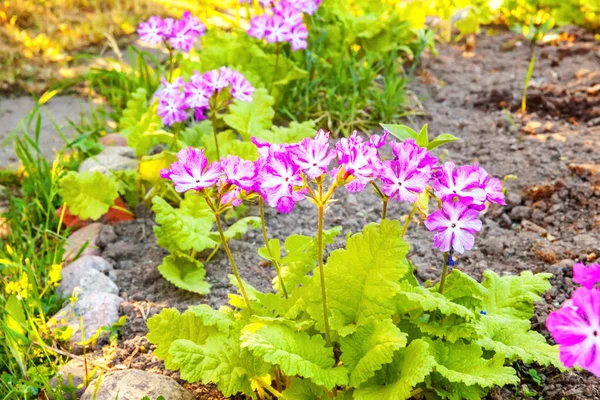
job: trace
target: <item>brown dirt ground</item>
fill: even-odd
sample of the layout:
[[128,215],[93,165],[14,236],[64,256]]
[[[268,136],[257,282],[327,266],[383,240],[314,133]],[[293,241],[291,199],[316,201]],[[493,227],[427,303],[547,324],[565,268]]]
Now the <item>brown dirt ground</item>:
[[[476,239],[476,248],[460,257],[456,267],[478,278],[488,268],[502,274],[517,274],[522,271],[551,272],[553,286],[537,309],[533,322],[535,328],[548,337],[544,322],[548,313],[556,309],[574,290],[571,267],[577,261],[591,261],[600,255],[600,125],[597,119],[600,94],[597,87],[600,62],[600,45],[578,30],[571,30],[575,41],[540,47],[529,93],[529,113],[522,119],[519,112],[523,85],[531,54],[530,46],[522,45],[502,53],[499,49],[515,35],[505,32],[493,35],[480,34],[475,49],[468,51],[461,45],[439,45],[439,57],[426,56],[419,76],[411,83],[411,88],[421,101],[427,115],[407,122],[416,128],[427,122],[433,135],[449,131],[463,140],[447,146],[447,159],[460,163],[479,163],[495,176],[515,175],[518,179],[508,182],[511,202],[507,207],[492,207],[483,218],[484,227]],[[145,369],[179,378],[177,374],[164,370],[163,363],[152,355],[152,347],[143,336],[147,333],[145,320],[165,307],[184,309],[190,304],[205,303],[216,306],[226,303],[226,293],[232,289],[225,278],[230,269],[222,251],[206,266],[213,291],[205,298],[176,289],[164,280],[156,269],[165,254],[154,242],[152,216],[140,210],[137,221],[125,222],[104,232],[103,256],[115,263],[116,282],[127,300],[121,310],[128,318],[112,366]],[[596,399],[600,397],[600,384],[590,373],[577,371],[560,374],[556,369],[535,367],[544,382],[541,388],[526,377],[529,366],[521,366],[523,380],[544,399]],[[345,229],[332,248],[343,246],[345,233],[359,231],[366,223],[378,221],[380,210],[379,199],[369,191],[354,195],[339,191],[336,202],[326,211],[326,227],[340,225]],[[263,242],[259,231],[251,231],[242,239],[231,244],[243,277],[259,288],[268,289],[273,272],[261,265],[256,250]],[[412,248],[410,258],[418,268],[417,275],[421,280],[439,279],[441,255],[432,249],[432,235],[419,224],[412,224],[406,237]],[[289,215],[277,215],[272,209],[267,212],[269,234],[283,239],[293,233],[314,235],[316,212],[309,202],[303,202]],[[198,399],[221,398],[214,386],[188,385]],[[524,398],[520,389],[511,387],[493,391],[489,397],[494,399]],[[407,205],[391,204],[388,218],[399,218],[408,213]],[[251,208],[250,213],[257,216],[257,208]]]

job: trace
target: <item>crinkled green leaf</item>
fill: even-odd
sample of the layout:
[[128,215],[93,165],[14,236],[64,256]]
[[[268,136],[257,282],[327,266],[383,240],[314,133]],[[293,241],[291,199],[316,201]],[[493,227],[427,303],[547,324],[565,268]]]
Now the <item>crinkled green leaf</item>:
[[247,233],[248,229],[253,228],[255,229],[260,227],[261,222],[259,217],[250,216],[252,217],[245,217],[240,219],[227,228],[224,232],[224,234],[227,240],[234,239],[240,239],[243,235]]
[[445,315],[456,315],[466,319],[471,319],[475,317],[475,314],[467,308],[451,301],[443,295],[438,293],[436,288],[432,289],[425,288],[421,286],[414,286],[404,280],[401,284],[401,290],[398,296],[398,313],[404,313],[414,309],[421,308],[426,311],[432,311],[436,310]]
[[113,176],[107,176],[98,171],[90,172],[88,171],[81,173],[70,171],[59,180],[59,193],[68,206],[71,213],[83,219],[90,219],[96,220],[106,213],[113,204],[118,195],[118,186]]
[[[252,143],[248,141],[241,141],[236,133],[232,130],[226,130],[218,133],[217,138],[219,145],[219,153],[221,156],[228,155],[234,155],[247,160],[254,160],[258,158],[258,151],[256,146]],[[209,161],[218,161],[214,136],[211,134],[203,137],[202,142],[203,146],[205,149],[205,154]]]
[[437,372],[433,372],[427,380],[427,387],[433,389],[441,399],[456,400],[480,400],[488,394],[488,389],[475,385],[468,386],[462,383],[450,382]]
[[[477,314],[484,310],[483,299],[486,295],[487,291],[480,283],[468,275],[456,269],[455,268],[447,277],[445,284],[443,295],[446,299],[465,307]],[[439,291],[439,284],[437,284],[433,290]]]
[[120,134],[127,139],[129,147],[134,148],[137,156],[145,155],[155,144],[159,142],[157,137],[153,135],[163,126],[162,119],[157,113],[158,102],[155,98],[149,102],[148,95],[145,89],[139,87],[136,92],[131,95],[131,99],[127,102],[127,106],[122,115],[119,121]]
[[425,380],[436,364],[435,360],[430,351],[430,345],[422,339],[412,340],[409,346],[398,351],[393,367],[393,379],[388,382],[384,385],[376,384],[365,385],[355,391],[355,398],[363,400],[404,400],[410,398],[413,387]]
[[268,366],[260,358],[252,356],[250,352],[240,348],[240,344],[237,336],[219,333],[209,337],[204,344],[199,345],[189,340],[177,340],[172,343],[169,352],[175,365],[180,371],[181,378],[189,382],[216,383],[220,391],[226,396],[232,396],[240,392],[255,399],[254,391],[251,386],[251,380],[256,377],[261,377],[267,372]]
[[167,249],[171,252],[180,251],[186,252],[192,249],[199,252],[209,248],[213,248],[217,243],[209,237],[213,224],[212,218],[204,217],[196,218],[185,213],[185,209],[175,209],[159,196],[153,197],[153,205],[152,209],[156,216],[156,221],[159,226],[155,226],[154,230],[157,240],[158,245]]
[[270,129],[272,125],[272,120],[275,114],[273,107],[274,100],[265,89],[259,89],[254,92],[252,103],[236,100],[229,107],[229,113],[222,118],[228,126],[236,130],[245,141],[249,141],[252,136],[258,135],[264,131]]
[[293,378],[291,385],[282,393],[284,400],[305,400],[326,399],[329,393],[323,388],[315,384],[311,381],[307,379]]
[[206,137],[212,137],[213,133],[212,122],[209,120],[205,120],[184,129],[180,132],[178,137],[180,142],[180,147],[192,146],[198,148],[203,147],[203,143]]
[[397,350],[405,346],[407,341],[407,335],[399,330],[392,322],[391,319],[378,320],[372,319],[367,324],[360,327],[353,334],[339,339],[342,353],[341,359],[348,368],[350,372],[349,385],[353,387],[358,387],[374,375],[383,365],[391,362],[394,354]]
[[165,366],[169,369],[176,369],[176,365],[171,363],[172,358],[169,353],[170,346],[176,340],[181,339],[185,339],[197,344],[203,344],[208,337],[217,333],[216,327],[210,326],[204,324],[201,317],[196,315],[191,311],[187,311],[182,314],[175,308],[164,309],[158,314],[148,319],[147,324],[149,331],[147,338],[149,342],[157,346],[153,353],[160,359],[165,360]]
[[316,133],[315,126],[315,122],[311,120],[300,123],[293,121],[290,123],[289,127],[282,127],[274,126],[269,130],[264,130],[260,133],[256,135],[259,138],[274,144],[295,143],[299,142],[305,138],[310,138],[314,137]]
[[282,372],[289,376],[297,375],[310,379],[315,383],[329,389],[339,385],[345,385],[348,379],[346,367],[334,367],[335,362],[332,347],[326,347],[325,341],[320,335],[310,336],[305,332],[298,332],[289,327],[283,325],[255,323],[247,326],[244,330],[241,337],[242,347],[250,349],[256,357],[261,357],[266,361],[281,368]]
[[[325,267],[325,277],[328,307],[333,313],[330,323],[332,329],[343,336],[351,333],[360,325],[364,324],[369,318],[384,319],[391,317],[396,311],[396,296],[400,289],[399,280],[409,269],[404,260],[410,246],[400,237],[402,228],[399,222],[385,219],[379,224],[369,224],[364,228],[364,232],[353,235],[349,238],[345,249],[339,249],[332,252]],[[315,269],[315,275],[310,283],[308,312],[317,322],[317,327],[323,330],[323,321],[319,272]]]
[[210,284],[204,280],[206,273],[203,264],[199,261],[185,254],[176,252],[164,258],[162,263],[157,267],[163,277],[178,288],[200,294],[205,295],[210,292]]
[[200,318],[204,326],[216,327],[219,332],[228,333],[235,325],[235,318],[232,311],[229,307],[222,306],[220,310],[216,310],[205,304],[193,306],[188,307],[188,312],[189,312]]
[[531,326],[528,320],[517,320],[498,318],[487,315],[481,318],[480,325],[480,330],[483,337],[476,342],[487,350],[491,350],[504,355],[511,361],[521,360],[525,363],[531,363],[536,362],[542,365],[547,365],[551,364],[557,367],[563,367],[559,359],[558,346],[552,346],[548,344],[543,336],[537,332],[530,330]]
[[480,346],[475,343],[464,343],[460,342],[452,343],[436,340],[426,339],[430,345],[431,352],[435,359],[436,365],[435,370],[451,382],[463,383],[467,385],[479,385],[483,387],[502,386],[510,384],[517,384],[519,380],[514,369],[509,367],[504,366],[505,358],[503,354],[497,353],[490,359],[483,358],[483,352]]

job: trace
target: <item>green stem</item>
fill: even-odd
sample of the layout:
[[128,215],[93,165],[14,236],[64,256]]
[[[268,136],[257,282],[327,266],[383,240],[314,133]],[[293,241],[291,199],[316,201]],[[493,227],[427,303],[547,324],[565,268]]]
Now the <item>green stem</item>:
[[319,204],[318,207],[318,262],[320,277],[323,310],[325,330],[325,337],[327,345],[331,344],[330,330],[328,318],[325,281],[323,259],[323,230],[324,208],[323,204]]
[[286,289],[281,275],[281,271],[280,266],[277,260],[275,260],[271,251],[268,238],[266,227],[266,222],[264,210],[264,201],[262,197],[259,197],[259,205],[261,222],[262,232],[264,240],[268,255],[270,256],[276,271],[278,278],[280,287],[283,292],[286,299],[288,298],[288,294]]
[[169,80],[168,78],[169,83],[171,82],[173,73],[174,65],[173,48],[165,41],[167,48],[169,52]]
[[[220,160],[220,153],[219,148],[217,135],[216,118],[217,111],[215,107],[211,107],[211,113],[213,129],[213,133],[215,142],[217,158],[217,160]],[[215,104],[216,106],[216,102],[215,100]]]
[[416,202],[415,202],[405,222],[401,233],[401,236],[403,239],[407,231],[409,225],[416,211],[417,207]]
[[386,198],[382,198],[382,215],[381,220],[382,220],[386,219],[387,213],[388,199]]
[[277,398],[282,398],[283,394],[271,386],[271,384],[267,382],[264,378],[257,378],[257,379],[262,387],[270,393]]
[[276,47],[276,56],[274,69],[273,76],[270,86],[269,91],[270,94],[272,94],[272,91],[274,83],[276,77],[276,73],[278,68],[278,64],[280,55],[280,44],[281,43],[277,42]]
[[174,130],[173,141],[171,144],[171,149],[175,148],[177,144],[179,135],[184,123],[182,122],[178,122],[180,123],[177,123]]
[[439,291],[440,294],[443,294],[444,286],[447,274],[448,268],[448,261],[449,253],[445,251],[444,256],[444,262],[440,284]]
[[250,312],[252,312],[250,302],[244,285],[237,268],[228,244],[226,239],[224,233],[220,219],[220,214],[215,211],[215,217],[221,240],[233,270],[236,279],[245,302],[247,307]]

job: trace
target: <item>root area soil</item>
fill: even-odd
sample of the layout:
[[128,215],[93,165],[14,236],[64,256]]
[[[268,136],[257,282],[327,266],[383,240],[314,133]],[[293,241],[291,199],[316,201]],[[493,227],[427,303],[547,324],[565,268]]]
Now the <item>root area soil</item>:
[[[552,288],[537,307],[532,326],[551,340],[545,328],[545,318],[569,297],[574,289],[571,268],[576,261],[590,262],[600,256],[600,123],[598,119],[600,46],[585,33],[573,30],[574,40],[539,48],[528,99],[528,114],[520,116],[520,101],[532,50],[526,43],[501,52],[515,36],[508,32],[477,35],[475,48],[469,51],[461,45],[440,45],[438,57],[426,56],[419,74],[409,87],[420,100],[427,115],[407,122],[416,129],[428,122],[431,134],[452,133],[462,139],[435,153],[459,164],[480,164],[496,177],[515,175],[517,180],[508,180],[509,195],[507,207],[491,207],[483,217],[483,228],[476,238],[476,247],[459,258],[457,268],[479,279],[486,268],[501,274],[518,274],[523,271],[553,273]],[[147,319],[165,307],[175,307],[183,311],[189,305],[203,303],[216,307],[226,303],[228,291],[233,290],[226,277],[231,271],[224,253],[220,251],[206,266],[212,292],[204,298],[179,290],[164,280],[156,269],[166,253],[156,245],[152,231],[153,219],[148,212],[139,211],[137,220],[122,223],[104,233],[103,256],[113,262],[116,269],[116,282],[126,300],[121,312],[128,317],[112,366],[149,370],[178,378],[178,374],[166,371],[162,362],[152,355],[153,346],[145,339]],[[545,399],[600,399],[600,384],[591,374],[581,371],[560,374],[557,369],[534,366],[543,383],[540,387],[527,377],[530,366],[522,366],[520,373],[529,388]],[[326,228],[341,224],[344,231],[330,249],[343,246],[346,233],[359,231],[366,223],[379,221],[380,200],[368,190],[354,195],[341,190],[336,193],[337,200],[326,212]],[[231,246],[243,278],[261,290],[268,290],[274,272],[260,262],[255,250],[263,244],[260,231],[250,231],[242,240],[232,241]],[[413,223],[406,236],[411,248],[410,258],[417,268],[417,275],[422,281],[439,279],[442,255],[432,248],[432,236],[422,225]],[[315,235],[316,212],[309,201],[298,203],[292,214],[279,216],[272,208],[267,213],[269,234],[282,239],[293,233]],[[221,398],[214,386],[186,385],[200,399]],[[491,399],[525,398],[520,388],[501,388],[490,392]],[[388,210],[388,218],[400,218],[409,213],[408,205],[392,204]],[[258,208],[251,208],[250,214],[258,216]]]

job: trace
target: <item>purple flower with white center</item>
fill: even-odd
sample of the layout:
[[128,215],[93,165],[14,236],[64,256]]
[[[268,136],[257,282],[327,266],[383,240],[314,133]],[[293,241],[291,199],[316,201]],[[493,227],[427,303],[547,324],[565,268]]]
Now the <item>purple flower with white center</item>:
[[217,183],[222,173],[219,163],[215,162],[209,164],[203,150],[188,147],[181,150],[177,153],[178,161],[170,165],[170,169],[163,169],[160,174],[162,178],[169,179],[173,181],[175,185],[175,190],[180,193],[192,190],[198,191],[204,188],[210,187]]
[[219,92],[230,84],[230,80],[233,72],[230,68],[222,67],[218,70],[213,70],[206,72],[203,76],[203,80],[205,84],[213,91]]
[[576,290],[569,301],[558,310],[551,313],[546,320],[546,325],[559,347],[560,360],[566,367],[571,368],[575,366],[584,368],[600,378],[600,291],[583,287]]
[[257,172],[254,164],[252,161],[244,160],[236,156],[230,155],[220,161],[221,168],[225,176],[227,183],[235,185],[239,188],[248,191],[253,190]]
[[174,26],[176,21],[172,18],[166,18],[163,20],[164,24],[164,39],[166,39],[170,38],[173,32]]
[[297,51],[302,49],[306,49],[308,46],[307,40],[308,36],[308,32],[304,24],[299,24],[292,27],[290,31],[289,37],[289,41],[291,45],[293,51]]
[[301,141],[298,147],[293,150],[291,154],[293,160],[311,180],[326,174],[329,165],[331,161],[335,156],[335,152],[329,149],[329,133],[321,129],[314,139],[306,138]]
[[389,133],[388,131],[384,131],[384,133],[382,136],[375,134],[370,137],[370,143],[378,149],[382,147],[386,144]]
[[484,203],[486,199],[486,192],[480,188],[478,167],[470,166],[461,166],[457,168],[454,163],[446,162],[444,165],[434,170],[434,179],[432,183],[436,196],[444,201],[450,201],[459,198],[469,200],[475,205],[480,205]]
[[185,83],[184,79],[180,77],[170,84],[166,79],[162,78],[161,80],[161,84],[160,88],[156,91],[155,96],[159,98],[173,96],[181,94],[181,89]]
[[229,80],[231,87],[230,92],[233,98],[242,101],[250,103],[252,102],[252,96],[255,91],[255,89],[246,79],[242,74],[235,70],[231,75]]
[[[431,169],[436,165],[438,160],[428,150],[417,145],[415,139],[407,139],[399,143],[394,140],[390,142],[390,146],[396,159],[408,158],[411,159],[416,166],[421,169]],[[384,135],[390,132],[385,131]]]
[[437,232],[434,238],[434,247],[439,248],[440,251],[447,252],[452,249],[461,254],[473,247],[474,243],[474,236],[482,227],[478,212],[469,208],[462,200],[457,201],[447,201],[443,203],[442,209],[434,212],[428,216],[424,223],[428,230]]
[[384,194],[393,200],[402,201],[413,203],[418,200],[418,196],[426,187],[430,178],[430,174],[424,173],[417,168],[407,159],[400,159],[398,160],[387,160],[383,162],[383,168],[380,177],[383,183],[382,190]]
[[490,176],[484,168],[480,167],[478,170],[479,174],[479,178],[480,188],[483,189],[486,195],[486,200],[491,203],[505,205],[504,193],[502,191],[502,182],[498,179]]
[[272,43],[283,42],[289,39],[292,27],[288,24],[285,21],[282,17],[277,15],[273,15],[267,23],[264,36],[268,43]]
[[273,9],[274,14],[279,16],[283,19],[284,23],[291,27],[293,27],[297,25],[301,25],[303,22],[303,14],[299,10],[292,6],[287,5],[285,2],[279,2]]
[[347,190],[351,192],[360,192],[371,181],[378,177],[382,167],[382,163],[376,148],[368,142],[364,143],[355,131],[350,138],[343,138],[337,142],[336,148],[338,159],[338,164],[344,167],[344,178],[354,177],[346,186]]
[[228,189],[230,190],[221,197],[221,202],[219,202],[223,205],[230,204],[235,207],[239,206],[242,202],[241,193],[241,189],[236,187],[230,189]]
[[164,124],[170,126],[175,123],[184,121],[187,115],[186,110],[185,97],[180,93],[161,97],[160,96],[157,110],[157,114],[161,117]]
[[302,12],[309,15],[313,15],[318,9],[320,5],[322,0],[297,0],[295,7],[299,9]]
[[265,37],[265,33],[267,28],[267,25],[270,19],[269,15],[263,13],[262,15],[251,18],[250,23],[250,27],[247,32],[249,35],[258,39],[262,39]]
[[573,267],[573,281],[583,286],[588,289],[593,289],[596,284],[600,283],[600,264],[594,263],[587,267],[582,263],[576,263]]
[[171,34],[169,40],[169,44],[175,49],[186,51],[190,51],[199,36],[192,30],[188,26],[186,21],[181,20],[175,22],[173,26]]
[[294,187],[298,187],[303,185],[302,179],[299,166],[295,164],[287,153],[277,152],[271,150],[267,159],[260,171],[258,185],[259,192],[265,200],[271,207],[276,207],[280,213],[288,213],[292,211],[295,202],[304,198],[303,192],[294,191]]
[[186,27],[197,36],[200,36],[205,34],[207,30],[206,25],[197,18],[193,17],[189,11],[185,11],[182,16],[181,22],[182,21],[185,23]]
[[163,40],[165,32],[165,28],[166,24],[159,16],[152,16],[145,22],[140,23],[138,29],[138,34],[140,35],[140,39],[144,42],[152,44],[158,44]]
[[209,107],[209,100],[212,93],[211,88],[206,85],[205,82],[200,79],[192,79],[184,85],[184,92],[186,105],[190,108],[205,108]]

